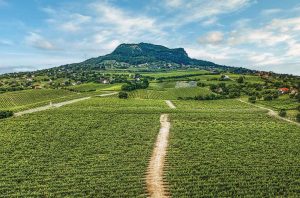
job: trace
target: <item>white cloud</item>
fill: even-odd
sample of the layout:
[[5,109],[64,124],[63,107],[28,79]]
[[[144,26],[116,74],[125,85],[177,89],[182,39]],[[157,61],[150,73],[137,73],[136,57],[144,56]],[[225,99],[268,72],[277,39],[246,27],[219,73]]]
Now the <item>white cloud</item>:
[[218,24],[217,21],[218,23],[218,18],[216,17],[212,17],[202,22],[202,25],[205,26],[217,25]]
[[63,22],[60,26],[64,31],[71,32],[76,32],[82,29],[82,26],[90,21],[91,21],[91,17],[76,13],[69,16],[70,19],[66,22]]
[[140,31],[145,31],[155,33],[159,33],[160,31],[154,19],[144,16],[139,16],[128,13],[107,3],[103,2],[98,2],[90,5],[91,9],[96,10],[97,14],[97,22],[100,24],[112,26],[116,28],[118,32],[125,33],[144,33]]
[[177,8],[181,6],[183,5],[181,4],[185,3],[181,0],[168,0],[167,2],[166,0],[166,5],[170,7]]
[[47,50],[53,50],[57,48],[49,41],[45,39],[45,38],[38,34],[33,32],[30,32],[28,36],[25,39],[26,43],[33,47],[40,49]]
[[[186,1],[183,3],[179,3],[182,1],[171,1],[171,3],[170,4],[170,0],[165,0],[165,4],[169,10],[170,12],[170,10],[176,13],[176,17],[174,19],[175,22],[172,24],[182,25],[193,22],[197,22],[202,21],[210,17],[214,17],[222,14],[235,12],[251,4],[252,0],[194,0]],[[174,5],[181,5],[176,7],[178,8],[174,10]]]
[[267,16],[277,14],[283,11],[280,9],[266,9],[262,11],[261,10],[261,14],[264,16]]
[[222,32],[216,31],[214,32],[210,32],[203,36],[198,39],[199,43],[204,44],[218,44],[222,42],[224,38],[224,34]]
[[2,45],[6,46],[10,46],[14,44],[13,41],[4,39],[0,39],[0,47]]

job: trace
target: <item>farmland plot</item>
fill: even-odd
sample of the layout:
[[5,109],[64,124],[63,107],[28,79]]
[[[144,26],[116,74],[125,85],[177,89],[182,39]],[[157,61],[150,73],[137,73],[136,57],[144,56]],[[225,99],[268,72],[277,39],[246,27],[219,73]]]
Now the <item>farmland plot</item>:
[[185,102],[175,101],[175,105],[180,109],[191,109],[196,108],[197,110],[184,113],[173,113],[171,116],[172,127],[170,135],[167,161],[168,165],[167,173],[165,174],[170,188],[170,192],[173,197],[295,197],[299,196],[300,160],[300,144],[299,127],[270,117],[264,112],[232,100],[227,100],[223,101]]
[[[120,100],[116,99],[94,99],[89,100],[57,109],[0,121],[1,130],[0,137],[0,195],[10,197],[30,197],[34,196],[39,197],[146,197],[145,182],[145,175],[148,163],[159,128],[159,120],[160,114],[152,112],[152,109],[167,108],[164,101]],[[148,112],[143,111],[147,105]]]

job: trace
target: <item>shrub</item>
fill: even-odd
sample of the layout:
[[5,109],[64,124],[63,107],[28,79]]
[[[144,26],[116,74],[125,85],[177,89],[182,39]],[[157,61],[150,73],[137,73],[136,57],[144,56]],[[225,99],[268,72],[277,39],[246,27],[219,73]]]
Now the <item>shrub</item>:
[[281,109],[279,112],[279,116],[284,117],[286,117],[287,113],[285,109]]
[[244,83],[244,77],[240,76],[236,81],[239,83]]
[[128,96],[127,92],[125,92],[121,91],[121,93],[120,91],[118,97],[121,99],[127,99],[128,97]]
[[272,95],[265,95],[264,98],[265,101],[271,101],[273,99]]
[[13,112],[11,111],[0,111],[0,119],[8,118],[9,117],[13,116]]
[[248,98],[248,101],[252,103],[256,103],[256,96],[252,96]]
[[300,122],[300,114],[299,112],[296,116],[297,123],[298,122]]

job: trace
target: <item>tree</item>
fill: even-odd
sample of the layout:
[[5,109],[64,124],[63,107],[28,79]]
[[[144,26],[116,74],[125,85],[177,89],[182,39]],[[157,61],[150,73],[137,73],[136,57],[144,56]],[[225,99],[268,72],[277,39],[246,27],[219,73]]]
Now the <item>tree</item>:
[[238,83],[244,83],[244,77],[240,76],[237,80]]
[[265,95],[264,98],[265,101],[269,101],[273,100],[273,99],[272,95]]
[[256,96],[252,96],[248,98],[248,101],[252,103],[256,103]]
[[279,116],[284,117],[286,117],[287,113],[285,109],[281,109],[279,112]]
[[300,114],[299,112],[296,116],[297,123],[298,122],[300,122]]
[[121,91],[121,93],[120,91],[118,97],[121,99],[127,99],[128,97],[128,93],[126,92]]
[[0,111],[0,119],[8,118],[9,117],[13,116],[13,112],[11,111]]

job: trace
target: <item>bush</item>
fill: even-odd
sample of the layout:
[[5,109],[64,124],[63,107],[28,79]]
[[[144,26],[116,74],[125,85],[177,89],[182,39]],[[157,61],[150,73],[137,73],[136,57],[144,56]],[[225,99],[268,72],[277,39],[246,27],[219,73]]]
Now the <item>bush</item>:
[[11,111],[0,111],[0,119],[8,118],[9,117],[13,116],[13,112]]
[[128,96],[127,92],[119,92],[118,98],[119,97],[121,99],[127,99],[128,97]]
[[252,103],[256,103],[256,96],[252,96],[248,98],[248,101]]
[[279,112],[279,116],[284,117],[286,117],[287,113],[285,109],[281,109]]
[[296,116],[297,123],[298,122],[300,122],[300,114],[299,112]]
[[265,101],[269,101],[273,100],[273,99],[272,95],[265,95],[264,98]]
[[236,81],[239,83],[244,83],[244,77],[240,76]]

